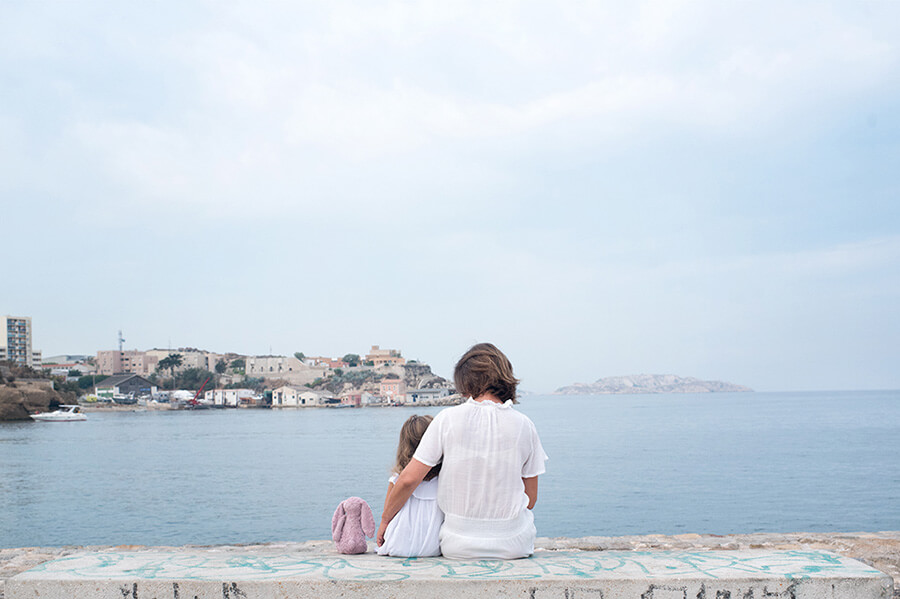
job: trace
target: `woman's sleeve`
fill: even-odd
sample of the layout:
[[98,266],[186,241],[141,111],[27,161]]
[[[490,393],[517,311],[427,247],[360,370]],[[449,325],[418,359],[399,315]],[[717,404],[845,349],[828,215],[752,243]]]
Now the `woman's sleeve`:
[[443,454],[443,423],[442,412],[435,417],[426,430],[412,458],[428,466],[432,467],[436,465],[441,461]]
[[543,448],[539,437],[533,423],[529,422],[531,434],[531,450],[522,467],[522,478],[531,478],[542,474],[546,471],[545,466],[545,461],[549,459]]

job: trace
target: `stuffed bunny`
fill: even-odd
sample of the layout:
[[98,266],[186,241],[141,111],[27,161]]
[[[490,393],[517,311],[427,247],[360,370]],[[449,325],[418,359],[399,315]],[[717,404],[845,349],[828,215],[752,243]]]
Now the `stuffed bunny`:
[[358,554],[367,552],[366,537],[374,537],[376,532],[373,514],[366,501],[358,497],[350,497],[339,504],[334,514],[332,522],[332,535],[338,551],[344,554]]

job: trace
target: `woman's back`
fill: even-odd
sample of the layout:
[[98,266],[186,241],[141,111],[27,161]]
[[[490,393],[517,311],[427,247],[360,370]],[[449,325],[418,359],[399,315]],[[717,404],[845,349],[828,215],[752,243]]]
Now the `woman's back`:
[[[476,402],[470,399],[466,403],[440,412],[431,426],[439,436],[443,460],[438,495],[438,503],[444,512],[468,518],[495,520],[515,519],[528,503],[521,478],[543,473],[543,450],[535,451],[540,446],[534,426],[528,418],[513,408],[511,402],[501,404],[491,401]],[[428,438],[428,433],[416,453],[417,459],[434,458],[434,447],[422,448]],[[441,454],[437,452],[437,460],[441,460]]]

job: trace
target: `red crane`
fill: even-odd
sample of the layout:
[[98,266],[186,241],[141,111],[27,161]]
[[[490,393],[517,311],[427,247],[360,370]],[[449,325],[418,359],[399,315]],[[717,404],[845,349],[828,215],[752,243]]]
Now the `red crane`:
[[196,393],[192,399],[189,403],[193,406],[199,405],[198,397],[200,396],[211,377],[207,377]]

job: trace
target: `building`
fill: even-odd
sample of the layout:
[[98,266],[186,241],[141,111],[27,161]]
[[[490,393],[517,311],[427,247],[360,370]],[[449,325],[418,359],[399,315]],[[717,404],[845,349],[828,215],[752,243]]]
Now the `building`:
[[289,385],[285,385],[274,390],[272,396],[272,408],[289,407],[303,407],[320,406],[325,404],[332,398],[329,394],[316,391],[306,387],[300,387]]
[[397,378],[386,378],[381,380],[380,385],[380,393],[385,402],[388,403],[404,402],[406,392],[404,380]]
[[401,354],[399,350],[387,349],[382,350],[378,345],[373,345],[369,353],[365,357],[365,362],[370,362],[376,367],[386,365],[401,365],[405,364],[405,359],[401,357]]
[[205,402],[217,405],[232,407],[236,407],[242,405],[253,405],[258,399],[255,392],[250,389],[216,389],[206,391],[204,395]]
[[159,349],[155,348],[147,351],[129,350],[97,351],[97,363],[98,373],[109,375],[130,373],[148,376],[156,372],[160,361],[172,354],[177,354],[181,356],[181,364],[173,370],[177,373],[192,368],[213,372],[216,364],[222,355],[190,348],[168,349]]
[[114,375],[98,383],[96,389],[96,393],[99,398],[111,400],[117,396],[130,396],[136,398],[142,396],[152,397],[157,391],[156,387],[146,379],[136,374],[123,374],[119,375]]
[[299,360],[295,357],[279,356],[250,356],[245,359],[245,375],[251,377],[274,379],[283,379],[289,382],[294,386],[301,386],[311,383],[316,379],[324,377],[328,369],[327,366],[311,366]]
[[59,355],[50,356],[44,359],[44,364],[49,365],[83,364],[91,357],[87,355],[80,355],[63,354]]
[[[8,316],[0,316],[0,361],[7,361],[18,366],[24,366],[40,368],[40,352],[35,352],[32,347],[32,322],[31,317],[16,317]],[[38,363],[35,367],[35,357],[39,358]]]
[[449,389],[443,388],[431,388],[427,389],[418,389],[407,391],[405,402],[411,404],[432,402],[449,396],[450,393]]
[[49,369],[54,376],[57,371],[63,371],[67,373],[70,371],[75,370],[81,373],[81,375],[88,375],[98,373],[95,367],[84,362],[65,362],[51,361],[48,359],[43,362],[42,367],[44,370]]
[[181,358],[181,364],[173,370],[177,373],[192,368],[198,369],[211,372],[215,372],[215,367],[217,362],[225,357],[224,355],[191,348],[165,349],[160,349],[154,348],[145,352],[154,362],[154,370],[161,359],[162,360],[173,354],[178,354]]
[[360,407],[362,403],[362,392],[352,392],[343,395],[340,397],[340,401],[341,405],[345,406],[356,407]]
[[309,357],[304,359],[304,363],[311,366],[323,366],[332,369],[349,367],[349,364],[345,362],[340,358],[334,358],[319,356]]
[[98,374],[110,375],[127,374],[135,374],[147,376],[155,372],[158,364],[159,358],[146,352],[135,350],[102,350],[97,352],[96,361]]

